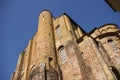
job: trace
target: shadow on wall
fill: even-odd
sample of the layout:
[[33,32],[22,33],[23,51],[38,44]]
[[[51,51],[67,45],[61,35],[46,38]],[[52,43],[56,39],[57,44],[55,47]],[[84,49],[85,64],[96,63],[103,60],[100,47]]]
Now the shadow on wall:
[[120,80],[120,75],[119,71],[115,68],[111,66],[110,67],[111,69],[115,76],[116,76],[117,80]]

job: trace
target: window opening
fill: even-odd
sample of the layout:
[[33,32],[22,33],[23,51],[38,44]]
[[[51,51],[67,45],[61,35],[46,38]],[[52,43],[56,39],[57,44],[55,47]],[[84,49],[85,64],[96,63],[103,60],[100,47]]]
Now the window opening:
[[52,65],[52,63],[51,63],[53,59],[52,57],[48,57],[49,61],[49,67],[53,66]]
[[59,37],[61,35],[60,26],[59,24],[56,28],[56,32]]
[[116,52],[117,48],[115,42],[111,39],[109,39],[108,42],[111,46],[113,50],[115,50]]
[[63,65],[66,61],[66,57],[67,59],[65,48],[63,47],[62,46],[60,50],[59,50],[61,62]]

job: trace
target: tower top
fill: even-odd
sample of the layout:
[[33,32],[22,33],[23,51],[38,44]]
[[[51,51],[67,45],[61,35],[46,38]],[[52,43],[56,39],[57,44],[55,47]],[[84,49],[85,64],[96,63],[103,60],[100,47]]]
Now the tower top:
[[39,15],[40,16],[42,14],[47,14],[52,15],[52,13],[48,10],[44,10],[40,12]]
[[38,27],[38,31],[43,30],[41,29],[46,27],[47,30],[47,27],[52,25],[52,15],[50,11],[46,10],[45,10],[40,13],[39,14]]

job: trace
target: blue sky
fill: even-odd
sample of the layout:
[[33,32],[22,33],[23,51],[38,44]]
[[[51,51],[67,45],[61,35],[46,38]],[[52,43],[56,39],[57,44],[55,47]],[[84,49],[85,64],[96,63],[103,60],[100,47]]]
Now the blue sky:
[[0,80],[10,80],[10,77],[11,75],[14,71],[15,70],[18,58],[18,55],[24,50],[27,45],[29,40],[34,34],[37,30],[38,18],[38,14],[45,9],[46,9],[50,10],[55,17],[56,17],[62,14],[62,13],[66,13],[77,23],[86,31],[88,32],[95,28],[95,27],[99,27],[101,25],[108,23],[114,23],[120,26],[120,13],[116,12],[115,12],[108,6],[104,0],[0,0],[0,45],[1,43],[0,48]]

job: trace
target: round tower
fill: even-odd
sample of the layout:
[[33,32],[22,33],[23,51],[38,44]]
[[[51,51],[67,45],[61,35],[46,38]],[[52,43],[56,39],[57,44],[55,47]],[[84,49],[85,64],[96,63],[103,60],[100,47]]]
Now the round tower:
[[41,63],[45,63],[46,64],[46,68],[50,68],[50,67],[54,68],[56,64],[55,49],[54,37],[53,32],[53,25],[52,14],[48,11],[44,11],[42,12],[41,12],[39,16],[38,29],[37,35],[36,46],[36,53],[34,54],[38,54],[35,56],[37,57],[36,62],[37,64]]

